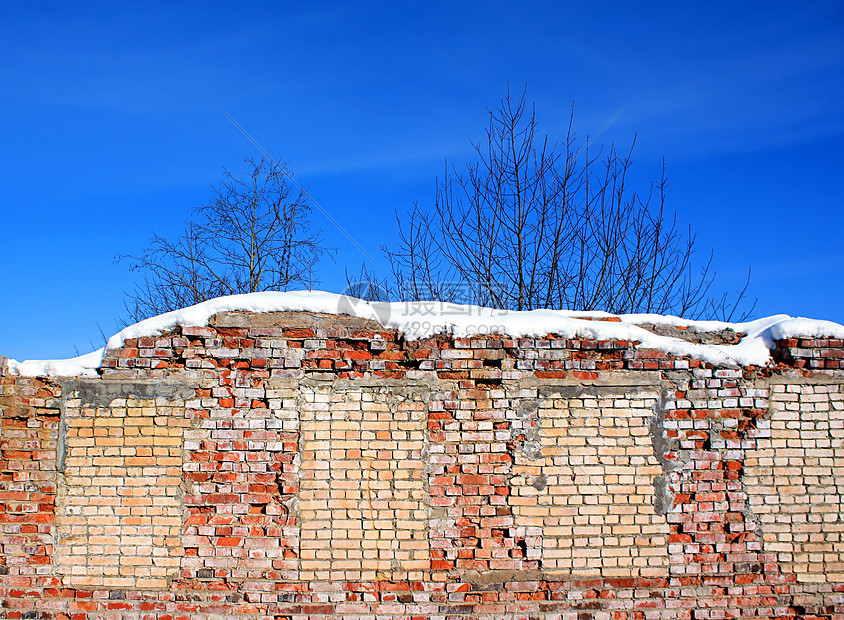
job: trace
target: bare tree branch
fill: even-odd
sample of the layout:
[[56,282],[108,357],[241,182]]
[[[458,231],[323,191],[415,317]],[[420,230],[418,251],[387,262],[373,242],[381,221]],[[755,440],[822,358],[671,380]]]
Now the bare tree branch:
[[[462,171],[447,163],[443,178],[437,180],[434,207],[428,212],[415,205],[404,220],[400,219],[398,245],[383,248],[390,260],[393,275],[388,294],[394,298],[474,303],[519,310],[550,308],[609,311],[616,313],[671,313],[694,318],[744,319],[753,309],[745,310],[747,285],[733,297],[710,293],[715,275],[711,270],[712,256],[701,265],[696,261],[695,235],[677,227],[676,215],[666,213],[665,202],[667,186],[664,167],[660,178],[642,195],[628,189],[627,181],[636,139],[626,152],[619,153],[614,145],[590,152],[589,143],[578,149],[572,127],[573,109],[565,139],[557,145],[538,133],[534,107],[526,105],[525,92],[517,98],[508,93],[496,109],[490,111],[485,143],[473,145],[477,158]],[[385,282],[378,282],[379,296],[384,297]]]
[[136,255],[120,255],[116,259],[128,261],[130,270],[142,273],[142,280],[133,291],[126,294],[127,320],[134,321],[224,295],[271,290],[287,290],[295,285],[310,288],[314,284],[313,269],[318,260],[333,251],[322,245],[321,231],[310,231],[311,203],[304,188],[294,189],[288,178],[289,173],[283,164],[265,157],[259,160],[245,158],[248,173],[241,178],[224,169],[220,184],[213,188],[214,195],[208,204],[195,210],[184,232],[173,241],[154,234],[148,247]]

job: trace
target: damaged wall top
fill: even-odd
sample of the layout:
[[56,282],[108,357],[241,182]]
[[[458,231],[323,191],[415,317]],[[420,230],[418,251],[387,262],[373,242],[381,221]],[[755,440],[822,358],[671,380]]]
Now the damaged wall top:
[[[706,618],[723,617],[833,617],[844,612],[844,530],[841,526],[844,466],[844,347],[836,325],[779,318],[733,326],[648,317],[521,313],[488,334],[492,311],[451,307],[450,312],[467,312],[444,327],[411,326],[412,310],[348,300],[348,313],[338,312],[342,297],[315,294],[294,296],[248,296],[166,315],[123,330],[82,374],[60,376],[71,367],[10,363],[0,378],[0,601],[5,617],[125,617],[374,618]],[[739,365],[725,357],[752,347],[765,345],[765,365]],[[290,309],[296,299],[308,301],[307,311]],[[552,317],[560,331],[545,330]],[[413,334],[389,326],[398,321]]]

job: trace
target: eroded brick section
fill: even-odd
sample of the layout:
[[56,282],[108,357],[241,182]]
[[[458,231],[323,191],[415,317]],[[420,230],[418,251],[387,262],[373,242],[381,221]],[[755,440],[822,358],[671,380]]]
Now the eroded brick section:
[[837,369],[844,368],[844,340],[832,338],[789,338],[791,339],[776,341],[772,354],[775,359],[791,367],[803,369]]
[[748,506],[748,495],[743,476],[756,427],[769,407],[767,381],[751,372],[745,374],[737,369],[696,369],[687,385],[666,396],[658,408],[658,417],[664,420],[666,447],[664,454],[667,486],[671,494],[673,505],[667,516],[671,529],[669,544],[671,583],[686,585],[688,596],[675,603],[696,617],[779,618],[797,616],[802,608],[793,606],[792,589],[793,577],[782,572],[774,557],[764,551],[761,536]]
[[178,575],[180,558],[183,554],[182,529],[183,515],[182,452],[185,428],[190,424],[181,408],[164,399],[121,398],[112,400],[107,406],[84,405],[77,396],[67,401],[65,408],[66,441],[63,484],[59,496],[56,521],[57,547],[55,569],[67,586],[88,587],[159,588],[168,586],[168,579]]
[[57,454],[61,388],[54,383],[45,380],[4,376],[0,372],[0,533],[0,590],[1,614],[6,617],[18,617],[33,610],[36,602],[43,597],[59,595],[59,582],[52,570],[55,541],[54,529],[57,476]]
[[505,389],[479,389],[471,382],[460,382],[454,390],[432,393],[428,418],[430,466],[429,490],[431,510],[430,532],[432,577],[438,581],[450,580],[453,575],[469,571],[482,573],[492,570],[519,570],[538,567],[538,557],[535,545],[532,551],[527,548],[526,533],[514,519],[509,486],[513,463],[511,430],[514,417]]
[[298,389],[286,382],[269,384],[263,371],[246,369],[225,370],[206,388],[196,389],[197,397],[186,402],[190,428],[185,431],[184,483],[186,488],[183,547],[179,588],[228,589],[245,580],[298,580],[299,524],[296,507],[299,489],[299,432]]

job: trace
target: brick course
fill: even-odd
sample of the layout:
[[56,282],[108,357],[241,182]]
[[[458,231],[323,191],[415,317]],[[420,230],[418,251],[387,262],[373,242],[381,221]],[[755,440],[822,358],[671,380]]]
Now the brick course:
[[183,327],[158,336],[132,339],[106,355],[99,379],[24,378],[0,372],[0,618],[368,618],[537,618],[579,620],[651,618],[844,618],[844,528],[841,523],[844,452],[844,345],[835,339],[792,339],[776,343],[774,367],[727,369],[641,347],[636,342],[560,338],[442,337],[413,341],[371,322],[304,313],[223,313],[204,327]]

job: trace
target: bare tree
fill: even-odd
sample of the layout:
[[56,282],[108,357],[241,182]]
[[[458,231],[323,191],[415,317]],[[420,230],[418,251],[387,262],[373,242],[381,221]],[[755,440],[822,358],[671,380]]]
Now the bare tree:
[[286,167],[265,157],[260,160],[246,158],[247,174],[238,178],[225,169],[220,184],[213,188],[214,195],[207,205],[195,210],[183,233],[174,240],[154,234],[148,247],[137,255],[121,255],[117,259],[129,261],[131,270],[141,272],[142,279],[133,292],[126,294],[127,317],[134,321],[224,295],[273,290],[287,290],[294,286],[311,287],[314,282],[313,269],[318,260],[332,251],[321,245],[321,231],[311,232],[309,222],[312,206],[304,189],[295,189],[289,180]]
[[391,296],[406,299],[427,299],[472,303],[519,310],[541,308],[604,310],[616,313],[648,312],[728,319],[740,313],[746,287],[735,297],[709,294],[715,274],[710,270],[712,254],[700,264],[695,262],[695,235],[677,227],[676,216],[665,211],[666,181],[664,174],[642,195],[627,188],[627,177],[632,161],[632,148],[620,154],[614,146],[596,151],[587,144],[578,148],[572,128],[573,109],[565,139],[557,145],[538,134],[535,111],[527,106],[524,95],[514,98],[508,94],[495,110],[490,110],[485,142],[474,147],[478,159],[461,170],[447,162],[444,177],[437,181],[434,208],[428,212],[415,205],[404,222],[400,218],[398,247],[384,247],[392,268]]

